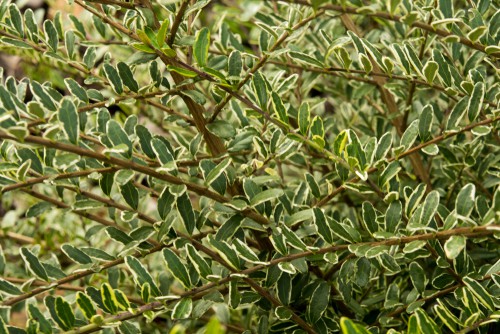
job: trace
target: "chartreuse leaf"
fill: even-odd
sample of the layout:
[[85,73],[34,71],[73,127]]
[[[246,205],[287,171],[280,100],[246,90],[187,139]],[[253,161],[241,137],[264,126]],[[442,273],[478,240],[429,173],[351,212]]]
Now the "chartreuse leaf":
[[124,85],[126,86],[132,91],[137,93],[139,89],[139,85],[135,79],[133,74],[130,68],[127,64],[123,62],[119,62],[117,65],[117,70],[118,68],[119,75]]
[[24,247],[22,247],[21,246],[20,253],[30,272],[31,272],[36,276],[46,281],[49,281],[48,276],[43,266],[35,255],[28,249]]
[[167,270],[188,290],[191,286],[191,279],[186,267],[181,261],[177,255],[171,250],[167,248],[164,248],[162,253],[167,266]]
[[210,46],[210,32],[207,27],[203,27],[203,28],[199,30],[196,36],[194,45],[193,46],[193,54],[195,59],[200,67],[205,67],[207,63],[209,44]]
[[147,283],[151,289],[151,293],[155,296],[159,296],[161,293],[149,272],[142,264],[138,259],[132,256],[125,256],[125,262],[127,266],[131,272],[137,285],[142,286]]
[[78,291],[76,297],[76,302],[78,306],[78,307],[82,312],[85,317],[86,318],[90,320],[95,314],[96,316],[96,310],[94,305],[91,299],[84,293],[80,291]]
[[177,73],[185,77],[190,78],[196,77],[198,75],[196,72],[176,66],[170,65],[168,65],[167,68],[169,71]]
[[164,19],[166,20],[162,21],[160,28],[158,31],[157,36],[157,43],[160,49],[161,48],[162,48],[165,43],[166,38],[168,30],[169,24],[170,23],[168,19]]
[[207,324],[205,328],[205,334],[222,334],[226,333],[226,330],[222,326],[220,323],[220,322],[216,316],[213,316]]
[[180,216],[183,222],[185,227],[189,234],[192,234],[194,230],[196,222],[195,219],[195,214],[192,206],[191,201],[186,191],[184,193],[177,197],[176,205]]
[[367,330],[366,330],[364,326],[354,323],[353,321],[343,316],[340,320],[341,329],[343,334],[369,334],[371,333]]

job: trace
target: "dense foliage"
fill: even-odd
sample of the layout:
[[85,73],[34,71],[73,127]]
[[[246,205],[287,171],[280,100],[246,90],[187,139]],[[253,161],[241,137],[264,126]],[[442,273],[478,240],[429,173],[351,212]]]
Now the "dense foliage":
[[26,1],[0,1],[0,50],[4,59],[18,59],[17,69],[5,67],[0,87],[0,183],[1,187],[0,334],[9,333],[260,333],[498,333],[500,313],[500,170],[499,102],[500,10],[496,1],[400,0],[369,1],[355,0],[134,0],[73,0],[61,7],[27,8]]

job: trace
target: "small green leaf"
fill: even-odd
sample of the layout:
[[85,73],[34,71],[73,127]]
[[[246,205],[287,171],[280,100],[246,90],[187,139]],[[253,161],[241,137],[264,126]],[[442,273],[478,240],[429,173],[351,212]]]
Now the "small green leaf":
[[463,277],[463,281],[466,286],[474,296],[482,305],[486,306],[489,310],[494,311],[495,309],[495,304],[492,297],[491,298],[492,294],[485,289],[480,283],[469,277]]
[[272,97],[272,105],[275,112],[279,120],[281,120],[283,123],[288,124],[288,115],[284,105],[280,97],[277,93],[273,91],[271,95]]
[[465,248],[466,244],[466,237],[459,235],[454,235],[449,238],[446,242],[444,246],[446,257],[452,260],[458,257],[461,251]]
[[79,249],[69,244],[63,244],[61,248],[64,253],[72,260],[78,263],[83,264],[88,264],[92,263],[92,259],[89,256]]
[[307,134],[310,124],[311,120],[310,113],[310,108],[308,103],[304,103],[300,106],[298,114],[298,121],[300,133],[305,136]]
[[206,66],[207,62],[208,55],[208,51],[210,44],[210,30],[206,27],[204,27],[197,33],[193,47],[193,55],[199,66],[202,67]]
[[69,303],[65,301],[62,297],[57,297],[55,300],[55,311],[59,319],[64,326],[62,326],[62,330],[67,330],[71,329],[74,325],[75,321],[75,316],[73,312]]
[[71,78],[66,78],[64,81],[67,88],[70,92],[71,94],[75,96],[80,100],[87,103],[89,102],[89,98],[88,98],[86,90],[77,82]]
[[194,230],[196,222],[195,219],[195,214],[188,194],[185,191],[183,194],[177,197],[177,203],[176,201],[177,208],[186,229],[189,234],[192,234]]
[[12,24],[14,28],[17,32],[23,39],[24,36],[24,32],[23,21],[21,13],[18,7],[18,5],[14,4],[10,4],[8,8],[10,17],[11,24]]
[[418,135],[419,131],[419,120],[416,120],[411,123],[403,134],[401,138],[401,142],[400,145],[404,147],[404,150],[408,150],[412,146]]
[[100,294],[105,309],[108,313],[115,314],[117,313],[119,308],[119,304],[116,298],[115,292],[113,288],[107,283],[105,283],[101,285]]
[[191,280],[188,272],[185,266],[174,252],[167,248],[163,249],[163,256],[167,266],[167,270],[178,280],[179,280],[186,289],[189,289],[191,286]]
[[364,70],[367,74],[371,73],[373,69],[373,66],[369,58],[369,57],[362,53],[359,54],[359,59]]
[[409,267],[410,277],[413,284],[419,293],[423,293],[425,289],[426,283],[426,277],[425,272],[418,262],[411,262]]
[[434,114],[434,111],[432,105],[426,105],[423,109],[420,115],[418,124],[419,126],[419,133],[420,139],[423,143],[431,138],[431,132]]
[[208,276],[212,274],[212,271],[209,265],[206,261],[198,252],[194,247],[192,244],[186,244],[186,246],[187,254],[189,258],[194,266],[196,270],[202,277],[206,279]]
[[63,127],[64,131],[68,137],[69,141],[74,144],[77,144],[78,140],[79,132],[79,118],[78,113],[74,104],[69,98],[63,98],[58,114],[59,121],[63,122]]
[[327,243],[332,244],[334,240],[333,241],[333,236],[332,231],[327,221],[327,219],[322,209],[318,208],[313,208],[313,213],[314,223],[318,232],[318,233]]
[[193,307],[192,299],[190,298],[184,298],[182,299],[176,303],[172,312],[172,319],[187,319],[191,314]]
[[242,62],[241,55],[240,51],[236,50],[233,50],[229,56],[228,63],[228,71],[229,79],[233,78],[238,79],[240,78],[241,72],[243,67],[242,66]]
[[126,86],[132,91],[137,93],[139,90],[139,86],[133,75],[133,74],[130,68],[127,64],[123,62],[119,62],[117,65],[119,75],[124,85]]
[[137,285],[142,286],[146,283],[149,284],[151,291],[154,296],[158,296],[161,294],[157,286],[149,272],[147,270],[137,258],[130,256],[125,256],[125,262],[127,266],[131,272]]
[[123,84],[119,74],[117,70],[111,65],[107,63],[106,62],[103,66],[104,71],[107,79],[108,79],[110,84],[114,91],[118,94],[122,94],[123,92]]
[[310,320],[310,323],[314,324],[319,320],[329,304],[330,288],[329,284],[323,281],[317,287],[314,291],[312,295],[311,299],[308,305],[307,315]]
[[467,107],[468,113],[468,117],[470,122],[474,122],[480,114],[484,98],[485,92],[485,88],[484,83],[480,82],[479,82],[474,85],[474,87]]
[[45,34],[46,42],[53,52],[57,52],[58,48],[58,34],[56,29],[52,21],[48,20],[46,20],[43,25]]
[[44,268],[38,259],[31,251],[24,247],[21,247],[20,252],[21,255],[29,270],[36,276],[46,281],[50,281],[49,280],[48,276]]
[[365,201],[362,205],[362,216],[363,220],[362,220],[366,229],[373,235],[373,233],[377,232],[379,228],[378,225],[377,220],[377,216],[375,210],[370,202]]
[[234,126],[230,122],[223,120],[216,120],[206,125],[207,130],[219,137],[224,139],[228,139],[234,137],[236,134],[236,130]]
[[165,188],[160,195],[158,199],[157,206],[158,212],[162,220],[166,220],[173,207],[173,205],[175,201],[175,197],[170,191],[168,187],[165,187]]
[[428,61],[425,65],[423,69],[423,72],[426,79],[428,83],[432,84],[438,71],[439,67],[437,62],[433,61]]
[[474,207],[475,199],[475,184],[469,183],[462,188],[457,196],[455,205],[456,209],[457,215],[465,217],[469,217]]
[[304,53],[291,51],[289,54],[290,57],[300,62],[301,63],[318,67],[323,68],[324,66],[320,61],[313,57]]
[[109,120],[106,125],[106,133],[108,138],[114,146],[125,145],[128,149],[127,155],[130,156],[132,152],[132,143],[129,137],[117,121],[113,120]]
[[23,292],[15,285],[8,281],[1,278],[0,279],[0,291],[9,295],[21,295]]
[[230,166],[231,162],[231,158],[226,158],[221,162],[214,168],[209,172],[205,179],[205,184],[210,184],[216,180],[221,174],[225,172],[226,169]]
[[267,110],[268,95],[268,91],[266,83],[264,78],[261,73],[258,71],[257,72],[253,74],[252,81],[253,87],[258,99],[259,104],[262,109]]
[[132,209],[137,210],[139,205],[139,193],[137,189],[132,181],[130,181],[125,184],[121,186],[120,187],[120,191],[123,197],[126,202]]
[[78,306],[78,307],[82,312],[85,317],[86,318],[90,320],[95,314],[96,316],[96,310],[92,301],[86,294],[80,291],[78,291],[76,297],[76,302]]
[[370,332],[364,328],[364,326],[356,324],[351,320],[345,317],[340,318],[341,331],[342,329],[342,334],[370,334]]
[[457,102],[453,108],[447,121],[446,128],[448,130],[454,129],[457,128],[461,120],[465,114],[467,110],[469,102],[469,96],[465,96]]
[[283,195],[283,190],[279,189],[270,189],[261,192],[254,196],[250,201],[250,206],[254,207],[260,204],[274,199]]

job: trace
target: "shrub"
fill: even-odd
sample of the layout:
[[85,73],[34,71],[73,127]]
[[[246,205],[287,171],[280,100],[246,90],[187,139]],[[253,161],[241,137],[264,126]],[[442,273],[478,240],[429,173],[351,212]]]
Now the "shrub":
[[0,161],[2,253],[0,257],[1,333],[224,333],[455,333],[499,331],[500,287],[499,233],[500,228],[499,99],[500,11],[494,1],[327,1],[323,0],[237,1],[170,1],[74,0],[61,12],[27,9],[22,2],[0,1],[2,55],[22,59],[15,76],[4,76],[0,86]]

